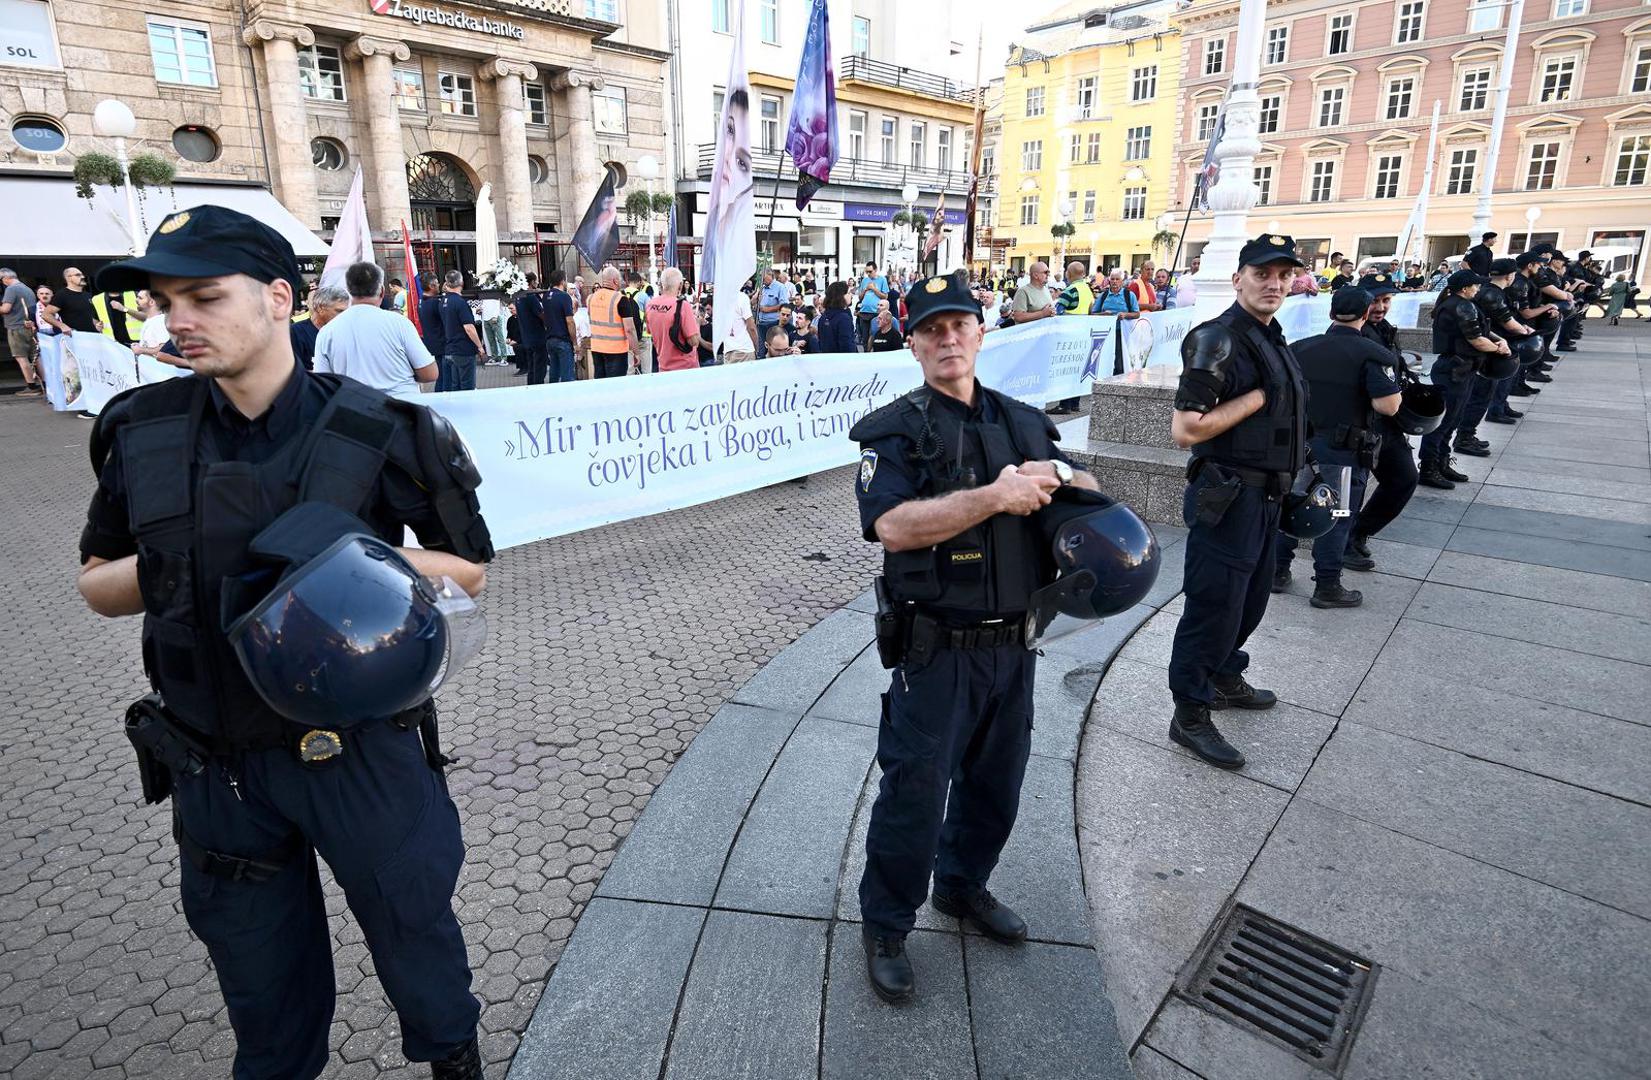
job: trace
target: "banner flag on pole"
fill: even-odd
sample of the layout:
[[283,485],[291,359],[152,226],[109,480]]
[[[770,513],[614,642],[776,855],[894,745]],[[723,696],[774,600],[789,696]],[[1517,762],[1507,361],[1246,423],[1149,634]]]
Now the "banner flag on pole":
[[320,277],[320,285],[342,287],[345,270],[354,263],[375,261],[372,245],[371,232],[365,208],[362,169],[358,165],[334,235],[329,254]]
[[422,336],[423,330],[419,316],[417,299],[422,293],[416,260],[411,244],[410,234],[404,218],[401,222],[401,232],[403,240],[403,250],[405,281],[407,285],[406,315]]
[[931,216],[929,234],[919,260],[920,263],[927,260],[938,247],[944,238],[947,227],[945,223],[944,209],[945,205],[945,193],[941,192],[936,208]]
[[1220,169],[1215,160],[1215,153],[1224,136],[1226,101],[1223,99],[1199,172],[1192,203],[1195,208],[1208,209],[1207,198],[1208,193],[1218,180]]
[[[977,36],[977,61],[974,92],[975,112],[973,124],[969,168],[969,188],[966,196],[965,227],[963,246],[963,268],[973,271],[979,176],[983,152],[984,108],[985,91],[981,81],[983,46],[983,27]],[[990,252],[988,252],[988,265],[990,265]]]
[[829,180],[829,173],[839,156],[837,130],[835,86],[826,0],[813,0],[796,82],[788,125],[786,148],[798,169],[796,206],[800,211]]
[[673,197],[667,223],[665,255],[663,260],[665,267],[678,267],[678,243],[677,204]]
[[757,266],[754,195],[749,118],[751,95],[743,48],[744,0],[739,0],[735,8],[734,34],[708,198],[707,220],[701,276],[714,286],[712,347],[724,342],[734,323],[735,298],[743,285],[755,272]]
[[619,245],[617,194],[612,169],[605,169],[603,182],[599,186],[573,237],[574,245],[590,266],[599,270],[608,262]]

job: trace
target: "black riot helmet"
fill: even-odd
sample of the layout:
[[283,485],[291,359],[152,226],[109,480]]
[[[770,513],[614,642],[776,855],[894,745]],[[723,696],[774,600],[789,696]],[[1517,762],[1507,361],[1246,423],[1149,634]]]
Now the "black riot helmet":
[[1299,540],[1313,540],[1330,532],[1342,503],[1337,488],[1324,477],[1317,466],[1309,462],[1297,475],[1290,491],[1284,497],[1280,522],[1281,531]]
[[1494,381],[1509,377],[1517,372],[1520,366],[1519,357],[1510,350],[1506,356],[1501,353],[1480,353],[1481,363],[1479,374],[1486,378]]
[[1128,506],[1090,489],[1064,486],[1054,491],[1051,503],[1037,512],[1036,523],[1049,548],[1056,580],[1033,593],[1027,617],[1026,646],[1035,647],[1058,614],[1081,620],[1097,620],[1126,610],[1145,598],[1159,574],[1160,548],[1151,527]]
[[485,638],[485,621],[473,601],[450,578],[437,582],[425,578],[390,544],[363,533],[348,533],[284,575],[262,599],[228,625],[227,636],[251,684],[274,711],[298,724],[342,730],[363,722],[395,716],[428,700],[439,686],[473,656]]
[[1425,435],[1437,429],[1442,422],[1446,407],[1446,402],[1442,391],[1437,387],[1407,378],[1402,390],[1399,409],[1392,419],[1399,429],[1408,435]]

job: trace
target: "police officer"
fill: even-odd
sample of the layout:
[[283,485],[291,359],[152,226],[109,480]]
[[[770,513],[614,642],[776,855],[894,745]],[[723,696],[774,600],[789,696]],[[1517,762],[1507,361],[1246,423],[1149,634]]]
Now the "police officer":
[[[1487,331],[1495,338],[1505,341],[1524,367],[1533,364],[1541,357],[1541,342],[1534,329],[1523,323],[1513,311],[1505,290],[1514,278],[1517,264],[1512,258],[1493,260],[1487,282],[1481,286],[1473,301],[1481,313]],[[1481,378],[1475,380],[1455,438],[1455,451],[1472,456],[1489,456],[1489,444],[1477,438],[1477,425],[1482,420],[1502,424],[1514,424],[1522,414],[1512,415],[1507,405],[1508,396],[1520,373],[1517,367],[1512,374],[1493,380]]]
[[[1391,416],[1377,414],[1374,427],[1381,439],[1371,476],[1377,481],[1377,488],[1360,509],[1349,534],[1348,550],[1366,558],[1372,557],[1368,541],[1400,515],[1414,494],[1419,478],[1413,446]],[[1357,286],[1372,297],[1362,332],[1366,338],[1383,347],[1387,353],[1390,378],[1400,385],[1411,377],[1398,344],[1398,330],[1386,319],[1393,295],[1398,291],[1387,274],[1369,274],[1360,279]]]
[[1552,352],[1575,352],[1575,339],[1579,333],[1581,312],[1574,293],[1565,287],[1570,259],[1561,251],[1545,246],[1542,250],[1547,256],[1546,263],[1542,265],[1535,279],[1538,293],[1543,298],[1554,301],[1558,307],[1560,323],[1556,339],[1552,345]]
[[[162,729],[150,745],[170,773],[184,915],[211,955],[237,1041],[236,1078],[317,1077],[324,1069],[334,1002],[333,956],[316,855],[326,860],[360,926],[401,1027],[403,1053],[444,1080],[482,1077],[476,1037],[479,1008],[451,898],[464,855],[458,816],[441,772],[432,707],[341,730],[306,730],[276,710],[253,684],[225,634],[232,615],[271,589],[257,550],[286,515],[319,511],[311,520],[350,522],[346,529],[397,545],[410,527],[423,547],[400,550],[412,573],[451,579],[468,594],[480,591],[493,550],[473,494],[478,479],[459,438],[436,414],[340,377],[307,372],[295,362],[286,328],[300,275],[291,245],[270,227],[230,209],[201,205],[167,216],[139,259],[112,264],[99,275],[104,289],[148,288],[167,316],[169,332],[195,376],[137,388],[113,399],[98,418],[91,449],[98,480],[81,543],[79,589],[93,610],[107,617],[142,614],[146,673],[164,705],[150,716]],[[292,647],[326,645],[325,626],[306,629]]]
[[1489,276],[1489,270],[1492,263],[1496,259],[1492,246],[1498,235],[1495,231],[1489,231],[1482,234],[1480,242],[1472,247],[1464,254],[1462,262],[1465,267],[1482,276]]
[[[1313,541],[1315,590],[1309,602],[1316,608],[1352,608],[1362,603],[1362,593],[1341,586],[1342,568],[1369,572],[1376,566],[1373,558],[1349,549],[1349,534],[1355,530],[1369,472],[1374,467],[1384,435],[1376,417],[1392,417],[1399,409],[1401,389],[1390,373],[1391,354],[1362,333],[1373,298],[1361,288],[1349,286],[1333,294],[1330,306],[1332,324],[1325,333],[1299,342],[1292,347],[1309,390],[1307,414],[1313,429],[1309,444],[1318,465],[1351,468],[1349,516],[1337,518],[1331,530]],[[1290,568],[1299,540],[1280,532],[1273,592],[1283,592],[1291,580]]]
[[1470,478],[1451,467],[1452,440],[1482,363],[1481,354],[1511,355],[1508,345],[1487,335],[1480,310],[1471,302],[1485,280],[1466,269],[1454,272],[1447,281],[1445,291],[1433,309],[1433,349],[1438,355],[1430,372],[1431,382],[1446,395],[1446,412],[1438,428],[1422,437],[1420,452],[1420,484],[1447,490]]
[[1523,253],[1515,258],[1516,273],[1504,290],[1512,311],[1521,321],[1535,330],[1541,346],[1537,362],[1527,367],[1522,367],[1509,394],[1515,397],[1530,397],[1540,393],[1540,388],[1529,384],[1553,382],[1551,372],[1553,365],[1549,345],[1560,325],[1560,303],[1546,295],[1540,280],[1547,258],[1546,250]]
[[849,434],[863,448],[856,489],[864,538],[884,546],[884,574],[879,580],[879,648],[885,666],[895,667],[879,729],[878,760],[884,774],[869,824],[865,870],[859,889],[869,980],[884,1001],[903,1001],[914,993],[914,978],[903,944],[933,879],[933,908],[971,923],[999,942],[1018,943],[1028,935],[1024,921],[990,894],[986,884],[1014,823],[1030,747],[1035,655],[1025,645],[1025,613],[1045,574],[1035,514],[1063,484],[1095,490],[1093,477],[1074,468],[1055,446],[1056,430],[1042,412],[977,383],[974,366],[984,335],[982,310],[961,273],[917,281],[908,294],[909,345],[923,369],[924,385],[861,420]]
[[1185,610],[1176,631],[1167,680],[1175,702],[1169,737],[1217,768],[1240,769],[1245,757],[1222,737],[1208,716],[1211,708],[1269,709],[1277,700],[1273,692],[1253,688],[1242,675],[1250,658],[1241,648],[1266,611],[1274,569],[1281,500],[1305,462],[1306,387],[1295,359],[1273,317],[1289,292],[1295,269],[1302,266],[1291,237],[1267,234],[1244,244],[1232,279],[1237,301],[1217,318],[1194,327],[1182,343],[1183,368],[1174,404],[1172,436],[1177,445],[1192,450],[1183,510],[1188,529],[1184,578]]

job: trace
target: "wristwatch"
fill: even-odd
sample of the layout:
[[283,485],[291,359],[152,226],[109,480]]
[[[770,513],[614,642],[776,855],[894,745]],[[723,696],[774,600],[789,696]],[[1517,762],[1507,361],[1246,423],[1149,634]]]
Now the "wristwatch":
[[1070,465],[1058,459],[1052,459],[1050,463],[1052,466],[1057,478],[1062,486],[1070,485],[1074,477],[1074,471]]

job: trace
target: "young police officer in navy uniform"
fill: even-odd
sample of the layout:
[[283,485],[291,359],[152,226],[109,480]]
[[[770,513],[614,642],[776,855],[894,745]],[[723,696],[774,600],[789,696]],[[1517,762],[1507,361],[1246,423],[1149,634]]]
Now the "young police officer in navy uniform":
[[1075,470],[1055,446],[1056,430],[1041,411],[978,384],[974,368],[984,333],[981,310],[961,273],[917,282],[908,293],[909,343],[923,369],[924,385],[860,421],[849,435],[863,447],[856,487],[864,538],[884,545],[884,577],[880,580],[879,650],[895,674],[884,700],[877,756],[884,775],[870,821],[860,897],[869,980],[884,1001],[909,999],[915,984],[904,944],[933,876],[935,909],[971,922],[997,941],[1024,941],[1027,925],[985,888],[1016,817],[1031,740],[1035,654],[1025,646],[1024,616],[1041,577],[1043,543],[1032,517],[1061,485],[1096,486],[1092,476]]
[[[1381,442],[1371,474],[1377,482],[1377,491],[1362,507],[1349,537],[1348,550],[1365,558],[1372,557],[1368,541],[1399,516],[1415,492],[1419,476],[1413,448],[1405,433],[1390,416],[1379,415],[1374,419]],[[1372,297],[1362,332],[1365,337],[1385,349],[1390,377],[1396,382],[1403,378],[1405,361],[1398,347],[1398,331],[1386,319],[1392,296],[1398,291],[1387,274],[1367,274],[1360,278],[1357,286]]]
[[1209,720],[1211,708],[1269,709],[1277,700],[1273,692],[1253,688],[1243,676],[1250,657],[1241,648],[1266,611],[1273,577],[1282,498],[1305,463],[1306,389],[1294,356],[1273,318],[1288,293],[1295,269],[1303,265],[1289,236],[1263,235],[1243,245],[1233,280],[1237,301],[1217,318],[1192,328],[1182,345],[1183,370],[1174,405],[1172,436],[1177,445],[1193,450],[1183,511],[1188,528],[1184,580],[1185,608],[1176,631],[1169,669],[1169,686],[1176,703],[1169,737],[1214,766],[1237,770],[1245,760]]
[[1470,478],[1452,467],[1450,454],[1456,430],[1465,410],[1483,362],[1479,354],[1499,353],[1505,356],[1511,352],[1505,342],[1494,340],[1485,329],[1483,315],[1472,301],[1485,280],[1471,270],[1458,270],[1448,278],[1445,291],[1433,308],[1433,347],[1438,356],[1430,372],[1431,382],[1446,395],[1446,413],[1439,427],[1422,438],[1420,448],[1420,484],[1446,490]]
[[[477,1017],[464,941],[450,902],[464,855],[458,815],[440,771],[433,708],[423,707],[336,730],[305,730],[269,706],[226,638],[229,616],[271,589],[254,550],[283,513],[311,510],[394,546],[411,527],[423,548],[402,551],[413,574],[450,578],[469,594],[481,590],[492,549],[472,492],[479,481],[457,435],[435,414],[340,377],[307,372],[293,360],[287,327],[300,276],[291,246],[277,232],[238,212],[205,205],[172,214],[160,224],[143,257],[103,269],[102,289],[150,289],[193,376],[140,387],[116,397],[99,416],[91,443],[98,484],[81,542],[80,592],[102,616],[142,615],[146,673],[164,704],[147,709],[146,798],[155,759],[171,785],[184,914],[212,957],[237,1041],[234,1074],[237,1079],[317,1077],[326,1065],[335,994],[331,941],[315,855],[325,858],[359,922],[385,990],[398,1013],[405,1056],[432,1064],[436,1078],[480,1080]],[[293,648],[325,648],[339,627],[307,624]],[[341,622],[366,609],[341,596]]]
[[[1377,420],[1398,413],[1401,390],[1391,375],[1392,354],[1362,334],[1372,297],[1358,286],[1346,286],[1332,295],[1330,310],[1332,324],[1325,333],[1296,343],[1292,348],[1309,388],[1308,415],[1314,433],[1309,442],[1316,462],[1322,466],[1344,466],[1352,469],[1349,514],[1312,543],[1315,588],[1310,603],[1315,608],[1355,607],[1362,603],[1362,593],[1342,587],[1341,569],[1374,570],[1374,559],[1349,549],[1349,533],[1355,529],[1367,482],[1385,436]],[[1273,592],[1283,592],[1290,582],[1290,563],[1300,541],[1281,533]]]

